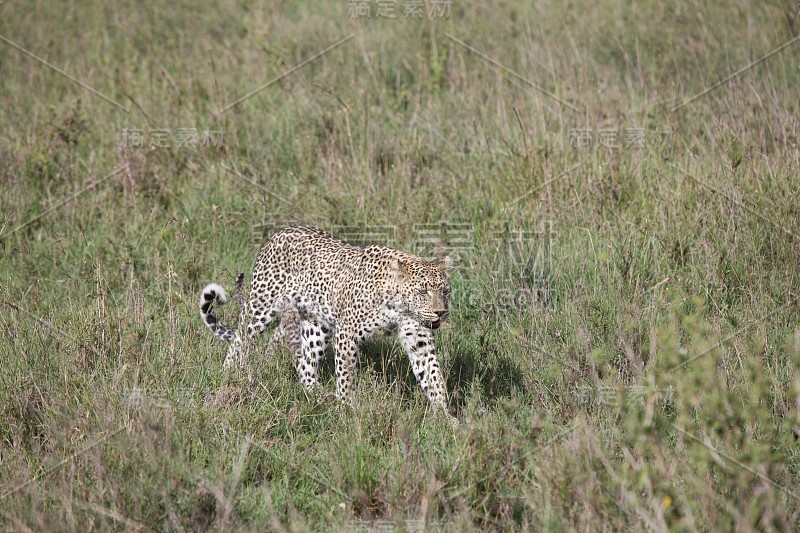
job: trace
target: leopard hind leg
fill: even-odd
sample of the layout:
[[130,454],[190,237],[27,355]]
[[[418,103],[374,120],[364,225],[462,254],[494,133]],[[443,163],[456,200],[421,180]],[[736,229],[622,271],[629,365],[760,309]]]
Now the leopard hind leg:
[[243,305],[239,321],[238,329],[232,339],[223,364],[225,370],[236,364],[242,367],[248,354],[250,345],[255,338],[262,333],[288,309],[292,307],[292,298],[282,295],[279,287],[274,287],[265,295],[264,284],[256,284],[255,279],[250,292],[249,300]]

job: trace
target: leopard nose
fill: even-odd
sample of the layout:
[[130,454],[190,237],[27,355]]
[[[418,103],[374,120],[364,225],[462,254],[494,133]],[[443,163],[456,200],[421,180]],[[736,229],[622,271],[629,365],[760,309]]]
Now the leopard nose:
[[437,310],[434,312],[438,315],[436,316],[442,317],[446,315],[447,314],[447,310]]

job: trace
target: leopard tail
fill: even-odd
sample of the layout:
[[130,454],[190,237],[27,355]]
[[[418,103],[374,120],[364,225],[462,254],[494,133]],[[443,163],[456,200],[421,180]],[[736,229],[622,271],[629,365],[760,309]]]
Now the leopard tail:
[[235,334],[234,330],[222,323],[214,313],[213,308],[214,301],[220,306],[225,304],[227,300],[227,296],[223,287],[215,283],[210,283],[203,290],[199,305],[201,317],[208,328],[219,338],[228,342],[231,342]]

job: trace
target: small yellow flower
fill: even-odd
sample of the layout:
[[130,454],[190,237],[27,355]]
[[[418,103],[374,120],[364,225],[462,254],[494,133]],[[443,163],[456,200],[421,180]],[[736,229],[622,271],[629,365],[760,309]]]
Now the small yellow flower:
[[661,503],[661,508],[666,509],[671,506],[672,502],[672,498],[668,495],[662,498]]

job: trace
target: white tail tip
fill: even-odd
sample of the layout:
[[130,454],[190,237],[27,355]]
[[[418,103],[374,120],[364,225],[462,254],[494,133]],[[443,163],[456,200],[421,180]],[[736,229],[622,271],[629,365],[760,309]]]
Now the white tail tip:
[[227,300],[227,296],[225,291],[223,287],[215,283],[211,283],[206,286],[203,290],[200,303],[201,307],[204,303],[211,301],[209,300],[215,299],[219,305],[223,305]]

